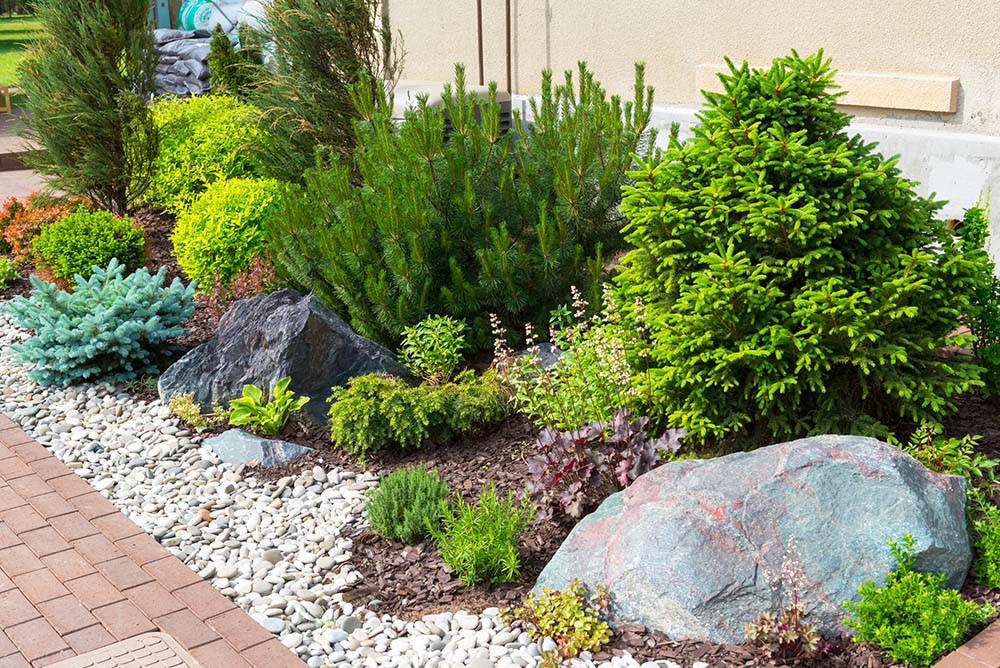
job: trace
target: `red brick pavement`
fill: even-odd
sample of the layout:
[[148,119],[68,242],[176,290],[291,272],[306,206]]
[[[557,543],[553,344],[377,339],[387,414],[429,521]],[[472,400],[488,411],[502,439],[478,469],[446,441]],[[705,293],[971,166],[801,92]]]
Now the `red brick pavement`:
[[170,634],[206,668],[302,668],[306,665],[242,611],[150,537],[6,417],[0,414],[0,668],[39,668],[146,632],[159,631]]

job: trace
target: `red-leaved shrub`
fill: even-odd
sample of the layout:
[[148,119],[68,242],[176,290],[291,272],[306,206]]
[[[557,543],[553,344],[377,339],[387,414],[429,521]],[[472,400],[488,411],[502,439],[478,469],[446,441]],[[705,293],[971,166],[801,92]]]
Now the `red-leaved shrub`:
[[274,266],[267,257],[257,256],[250,260],[250,265],[247,269],[237,272],[229,283],[224,283],[218,276],[214,277],[212,288],[201,297],[214,319],[218,321],[233,302],[239,300],[274,291],[279,287],[275,274]]

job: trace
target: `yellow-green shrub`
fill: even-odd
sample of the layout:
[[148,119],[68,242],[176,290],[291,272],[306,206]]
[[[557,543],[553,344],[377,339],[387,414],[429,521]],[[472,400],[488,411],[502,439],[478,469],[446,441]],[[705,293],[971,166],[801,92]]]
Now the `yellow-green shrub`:
[[259,113],[255,107],[225,95],[191,97],[183,99],[168,98],[153,105],[153,119],[159,133],[160,141],[155,173],[146,200],[176,213],[181,213],[212,183],[227,179],[259,176],[256,160],[257,149],[263,142],[266,134],[258,124]]
[[171,237],[178,262],[185,274],[196,281],[202,291],[210,288],[216,278],[226,286],[235,274],[249,267],[252,259],[265,251],[264,227],[279,191],[279,183],[273,180],[231,179],[211,184],[177,220],[175,229]]

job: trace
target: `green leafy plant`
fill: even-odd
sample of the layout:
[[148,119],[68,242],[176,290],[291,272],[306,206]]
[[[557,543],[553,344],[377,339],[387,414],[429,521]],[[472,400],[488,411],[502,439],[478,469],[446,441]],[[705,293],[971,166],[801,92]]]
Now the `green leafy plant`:
[[463,322],[444,316],[429,316],[415,326],[405,328],[400,353],[401,359],[411,373],[431,384],[442,384],[450,381],[462,360],[462,350],[465,345],[464,333],[467,328]]
[[[379,0],[273,0],[267,4],[261,41],[273,45],[273,67],[267,69],[252,97],[265,114],[264,123],[270,130],[272,142],[264,155],[269,175],[282,181],[299,182],[304,172],[316,164],[317,154],[324,162],[328,157],[349,159],[354,145],[350,122],[359,116],[350,98],[350,86],[360,80],[394,80],[402,59],[401,53],[393,47],[391,30],[379,20]],[[367,96],[374,94],[369,82]]]
[[433,530],[432,535],[440,550],[442,558],[453,570],[461,581],[469,587],[486,580],[497,583],[514,581],[520,575],[520,561],[518,542],[520,534],[533,518],[535,509],[527,499],[516,505],[512,492],[508,492],[506,499],[499,497],[494,484],[490,484],[482,488],[478,501],[474,504],[467,503],[460,498],[452,505],[443,504],[442,528]]
[[228,421],[230,425],[241,426],[248,426],[268,435],[278,434],[286,423],[291,413],[302,409],[310,401],[308,396],[298,396],[288,388],[292,379],[287,376],[278,380],[275,384],[269,401],[265,401],[264,390],[252,384],[244,385],[243,396],[229,402]]
[[995,612],[989,604],[980,605],[963,599],[959,593],[944,586],[945,575],[914,571],[915,550],[913,536],[907,535],[900,541],[889,542],[891,552],[898,565],[888,575],[886,584],[882,587],[869,580],[858,587],[858,602],[845,601],[844,606],[850,616],[843,623],[856,632],[853,640],[874,642],[896,661],[917,665],[929,665],[939,656],[956,648],[963,642],[970,627],[986,620]]
[[432,438],[442,443],[478,425],[490,423],[504,417],[508,411],[506,395],[493,373],[488,372],[478,377],[466,371],[453,382],[438,386],[424,385],[413,387],[400,378],[381,374],[368,374],[351,379],[347,387],[335,388],[330,398],[329,420],[332,440],[336,446],[362,458],[385,447],[415,448]]
[[448,485],[441,479],[436,470],[429,470],[419,467],[409,467],[391,472],[381,479],[377,487],[368,493],[365,508],[366,517],[376,532],[388,539],[411,543],[430,535],[431,529],[440,526],[442,512],[441,507],[450,495]]
[[548,366],[541,364],[539,347],[532,327],[526,326],[527,352],[516,356],[506,340],[506,333],[498,319],[493,318],[495,363],[501,369],[504,380],[511,388],[516,408],[530,417],[539,428],[572,431],[597,422],[609,423],[616,411],[624,409],[634,412],[643,407],[643,387],[648,385],[645,372],[636,370],[646,365],[649,342],[644,339],[645,328],[638,315],[641,303],[631,305],[636,316],[631,322],[624,319],[615,294],[606,291],[603,308],[599,314],[587,319],[588,303],[572,285],[573,306],[556,309],[550,318],[549,331],[551,342],[561,354]]
[[0,259],[0,290],[4,290],[10,287],[18,279],[20,275],[16,265],[9,257],[3,256]]
[[969,435],[962,438],[942,438],[943,428],[940,424],[924,424],[919,427],[901,449],[931,470],[941,473],[964,476],[968,484],[968,489],[980,488],[988,492],[989,488],[995,481],[995,469],[1000,464],[1000,460],[989,458],[977,450],[977,444],[982,437]]
[[113,259],[106,269],[95,268],[88,279],[77,278],[73,292],[62,291],[56,285],[31,277],[33,291],[29,297],[18,296],[5,307],[20,327],[34,331],[34,335],[25,342],[11,346],[18,361],[33,366],[29,374],[37,382],[47,385],[66,385],[100,379],[123,382],[148,374],[157,374],[154,358],[177,348],[169,340],[185,334],[182,324],[194,313],[193,285],[185,286],[176,278],[165,288],[166,268],[152,276],[146,268],[127,275],[124,266]]
[[469,343],[476,348],[488,348],[490,327],[485,314],[492,308],[508,326],[545,323],[549,311],[566,299],[571,285],[583,286],[586,295],[598,289],[606,254],[623,247],[617,206],[633,153],[646,151],[652,91],[644,86],[642,66],[636,68],[634,100],[624,103],[616,96],[609,97],[583,63],[576,79],[567,71],[564,85],[553,85],[551,71],[543,73],[541,99],[532,102],[533,125],[529,129],[515,110],[516,131],[504,131],[494,83],[485,102],[466,90],[464,69],[456,67],[456,82],[445,87],[440,108],[422,103],[399,124],[394,120],[392,99],[381,86],[364,79],[351,88],[359,119],[353,126],[357,148],[352,162],[308,171],[303,190],[285,198],[284,213],[269,230],[271,255],[280,274],[346,317],[357,332],[395,347],[405,329],[434,314],[460,319],[470,327]]
[[586,586],[580,580],[573,580],[564,591],[554,591],[545,586],[540,595],[529,592],[522,606],[504,615],[504,619],[521,624],[539,644],[546,638],[551,638],[556,644],[556,649],[542,653],[540,666],[544,668],[558,668],[562,661],[577,656],[581,651],[598,652],[608,643],[612,634],[610,627],[604,618],[610,608],[610,596],[604,586],[598,586],[596,593],[588,598]]
[[154,177],[145,200],[180,215],[212,184],[222,180],[253,178],[259,175],[260,169],[256,153],[266,140],[266,133],[259,125],[260,112],[254,107],[226,95],[209,95],[184,98],[164,98],[153,104],[153,118],[161,139]]
[[149,23],[149,0],[36,0],[33,4],[41,29],[20,67],[18,80],[24,94],[26,136],[40,147],[28,155],[31,166],[48,176],[48,184],[59,191],[91,199],[102,208],[123,216],[134,207],[150,184],[157,152],[157,134],[148,104],[155,92],[156,55]]
[[725,92],[708,94],[692,139],[672,143],[661,159],[643,160],[625,189],[626,239],[636,247],[625,256],[619,286],[629,298],[643,299],[651,336],[652,419],[687,429],[693,441],[740,437],[744,445],[819,433],[886,433],[886,423],[903,417],[926,422],[954,408],[952,397],[980,386],[981,367],[963,356],[941,356],[940,347],[969,344],[970,337],[953,335],[970,302],[974,285],[984,270],[984,257],[965,250],[936,216],[941,203],[918,196],[892,159],[885,159],[859,137],[847,135],[849,116],[838,110],[831,62],[820,52],[804,58],[794,52],[762,70],[733,66],[719,77]]
[[55,277],[68,281],[77,275],[88,276],[93,267],[106,267],[112,259],[117,259],[129,273],[141,267],[145,264],[145,240],[143,231],[132,218],[121,218],[106,211],[90,211],[80,208],[43,228],[32,244],[32,249],[36,264],[49,268]]
[[264,229],[271,218],[279,189],[279,183],[269,180],[232,179],[211,184],[178,219],[171,237],[178,263],[185,274],[196,281],[200,290],[205,291],[217,281],[227,287],[237,273],[249,269],[253,259],[265,251]]
[[982,274],[975,283],[967,314],[967,323],[974,338],[973,345],[977,360],[985,370],[983,377],[987,391],[994,393],[1000,392],[1000,279],[996,275],[996,269],[985,248],[989,232],[989,207],[984,205],[977,205],[966,210],[959,231],[962,242],[967,252],[979,255],[982,259]]

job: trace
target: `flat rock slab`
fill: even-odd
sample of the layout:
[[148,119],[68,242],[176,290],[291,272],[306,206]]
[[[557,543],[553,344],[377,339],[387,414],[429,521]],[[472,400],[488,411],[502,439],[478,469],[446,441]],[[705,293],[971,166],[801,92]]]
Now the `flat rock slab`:
[[184,668],[201,668],[201,664],[196,661],[171,637],[163,633],[150,633],[125,640],[92,652],[53,664],[48,668]]
[[911,533],[916,543],[916,569],[945,573],[949,586],[961,587],[972,559],[966,527],[964,478],[932,472],[899,449],[874,439],[854,436],[819,436],[708,460],[688,460],[669,463],[640,477],[631,487],[606,499],[599,508],[576,526],[540,576],[535,586],[562,590],[576,577],[592,588],[603,584],[611,592],[614,623],[639,623],[672,637],[735,643],[745,641],[745,624],[756,619],[762,611],[777,613],[789,600],[788,583],[777,582],[777,592],[771,589],[767,573],[778,574],[792,537],[806,576],[801,595],[809,621],[825,634],[844,631],[842,601],[856,598],[857,587],[868,578],[882,582],[895,564],[886,543]]
[[231,429],[217,436],[206,439],[205,443],[213,449],[224,463],[240,464],[255,461],[266,467],[279,466],[313,450],[307,447],[283,441],[263,438],[239,429]]

